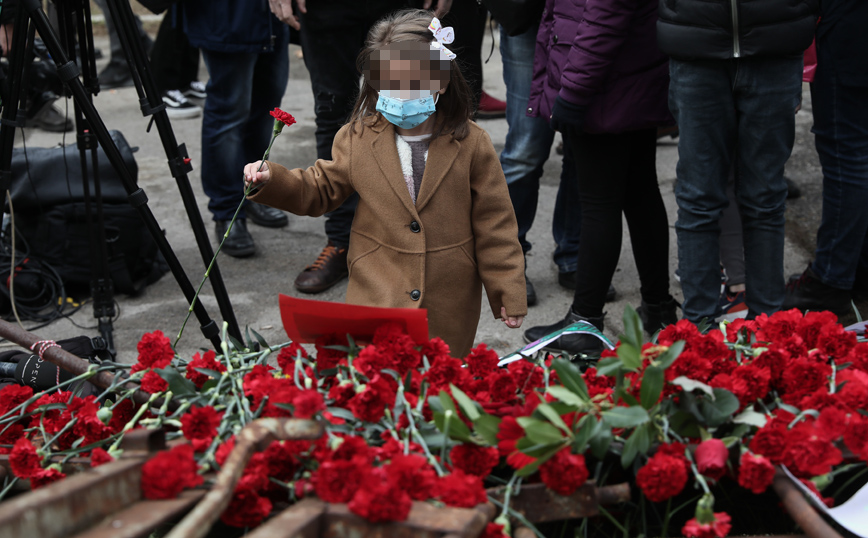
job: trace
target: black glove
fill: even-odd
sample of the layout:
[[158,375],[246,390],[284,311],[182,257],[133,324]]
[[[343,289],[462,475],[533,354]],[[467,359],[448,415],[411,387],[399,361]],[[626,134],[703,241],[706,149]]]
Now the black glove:
[[587,107],[571,103],[558,96],[553,107],[550,121],[550,125],[552,129],[559,132],[572,131],[581,131],[583,126]]

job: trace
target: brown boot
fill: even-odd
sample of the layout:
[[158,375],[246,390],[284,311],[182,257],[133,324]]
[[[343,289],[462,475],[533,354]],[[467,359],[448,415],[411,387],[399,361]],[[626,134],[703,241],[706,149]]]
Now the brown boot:
[[304,293],[316,294],[326,290],[339,282],[348,275],[347,260],[347,248],[341,248],[335,247],[330,240],[314,263],[306,267],[297,277],[294,284],[297,290]]

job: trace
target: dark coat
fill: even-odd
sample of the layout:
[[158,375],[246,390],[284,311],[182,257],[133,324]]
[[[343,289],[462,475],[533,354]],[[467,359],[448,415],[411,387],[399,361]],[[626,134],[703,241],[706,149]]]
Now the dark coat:
[[252,199],[299,215],[319,216],[338,207],[354,191],[360,198],[351,230],[348,258],[349,280],[346,299],[348,303],[374,306],[427,309],[431,337],[440,336],[449,346],[453,356],[465,357],[472,347],[480,315],[483,283],[495,318],[499,318],[502,305],[509,316],[523,316],[527,312],[523,254],[518,239],[516,219],[498,157],[486,131],[472,123],[469,135],[460,142],[447,134],[432,140],[417,202],[413,202],[404,179],[395,140],[395,127],[381,118],[373,125],[355,129],[345,125],[335,136],[332,161],[319,160],[312,168],[291,170],[269,162],[272,178]]
[[289,28],[272,14],[267,0],[183,0],[180,4],[184,11],[184,30],[192,46],[207,50],[228,53],[266,53],[272,51],[276,43],[288,43]]
[[656,47],[656,31],[657,7],[656,0],[547,0],[537,39],[533,80],[529,101],[528,115],[549,118],[557,95],[570,103],[587,109],[583,129],[590,133],[617,133],[671,124],[672,120],[667,104],[669,79],[668,60]]
[[658,42],[661,50],[670,56],[681,60],[704,59],[723,59],[764,55],[787,56],[802,54],[811,44],[817,19],[819,0],[659,0]]

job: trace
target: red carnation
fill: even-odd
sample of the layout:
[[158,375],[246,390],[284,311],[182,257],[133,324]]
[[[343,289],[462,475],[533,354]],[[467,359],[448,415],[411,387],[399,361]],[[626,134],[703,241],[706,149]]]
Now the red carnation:
[[738,481],[739,485],[757,494],[763,493],[773,481],[775,473],[774,467],[770,460],[763,456],[750,453],[751,452],[744,452],[741,457],[739,466]]
[[96,448],[91,451],[90,457],[91,461],[91,467],[94,468],[104,464],[112,462],[115,459],[107,452],[101,448]]
[[181,444],[167,451],[160,452],[145,463],[142,468],[141,484],[145,499],[174,499],[185,489],[198,486],[203,483],[203,478],[197,472],[197,465],[194,459],[193,447],[188,444]]
[[820,332],[817,343],[817,347],[830,358],[839,361],[848,355],[849,351],[857,344],[857,336],[853,331],[848,331],[840,324],[835,323],[825,326]]
[[307,419],[311,418],[317,413],[326,409],[323,397],[318,391],[314,389],[308,390],[301,390],[297,392],[291,402],[294,409],[293,418]]
[[455,383],[459,377],[462,367],[462,360],[450,357],[443,357],[433,364],[425,376],[430,385],[429,394],[434,395],[438,394],[442,390],[448,390],[450,383]]
[[212,350],[208,350],[202,356],[197,352],[186,366],[185,377],[190,380],[196,385],[197,389],[201,389],[204,384],[211,378],[207,375],[196,370],[199,369],[205,369],[220,372],[226,372],[226,367],[220,361],[216,360],[216,353]]
[[689,520],[682,529],[682,534],[687,538],[722,538],[727,536],[731,528],[731,517],[725,512],[714,513],[714,519],[706,523],[699,523],[696,518]]
[[364,481],[370,467],[369,463],[364,457],[358,456],[350,460],[336,460],[323,462],[312,477],[315,481],[315,492],[322,501],[333,503],[342,503],[351,500]]
[[439,337],[435,337],[422,347],[420,354],[427,358],[429,366],[434,364],[439,360],[443,358],[448,358],[450,353],[448,345]]
[[[0,427],[0,445],[14,445],[16,441],[24,435],[24,426],[20,424],[12,424]],[[0,446],[0,454],[9,454],[13,448],[10,447],[4,447]]]
[[509,538],[508,534],[504,533],[504,525],[491,522],[487,524],[487,525],[483,532],[479,538]]
[[439,497],[442,502],[449,506],[464,508],[471,508],[487,502],[487,495],[483,485],[482,479],[478,476],[467,474],[460,470],[455,470],[451,474],[441,477],[438,487],[439,491]]
[[676,323],[665,328],[659,333],[657,342],[661,345],[669,346],[678,341],[688,341],[701,335],[696,325],[686,319],[682,319]]
[[383,416],[387,407],[391,408],[394,404],[396,395],[396,388],[393,388],[388,379],[377,374],[372,377],[371,382],[364,386],[364,390],[353,397],[348,403],[348,407],[358,419],[368,422],[378,422]]
[[54,467],[48,467],[50,468],[42,469],[32,476],[30,478],[31,489],[35,490],[60,480],[66,477],[66,475]]
[[782,398],[784,402],[791,404],[798,404],[802,397],[826,386],[828,382],[828,377],[833,372],[830,365],[806,358],[799,358],[789,362],[782,376]]
[[783,341],[795,332],[802,322],[803,314],[795,308],[787,311],[779,311],[770,316],[762,314],[755,319],[758,325],[757,335],[760,341],[765,342],[776,342]]
[[335,368],[341,360],[347,358],[347,352],[343,350],[333,349],[335,347],[348,347],[348,341],[346,336],[341,336],[334,333],[323,335],[316,339],[315,343],[316,355],[316,366],[318,371],[323,371],[329,369]]
[[540,475],[543,482],[550,489],[563,496],[571,495],[587,481],[589,474],[585,462],[584,456],[579,454],[572,454],[570,447],[565,447],[559,451],[550,459],[540,466]]
[[719,439],[713,438],[702,442],[697,447],[694,455],[697,467],[700,473],[707,477],[718,481],[726,472],[726,462],[728,458],[728,451],[724,443]]
[[0,391],[0,416],[2,416],[30,399],[34,394],[32,387],[13,384],[9,384]]
[[158,330],[151,333],[145,333],[137,346],[139,354],[136,365],[135,363],[130,371],[133,373],[148,369],[155,369],[164,368],[169,365],[174,357],[174,350],[172,349],[170,340],[164,335],[162,331]]
[[180,419],[183,434],[193,445],[196,452],[200,452],[206,450],[210,445],[216,435],[224,413],[219,413],[211,406],[205,406],[203,407],[193,407],[184,415]]
[[497,353],[487,347],[486,344],[482,343],[472,350],[465,360],[469,367],[471,374],[475,377],[485,377],[497,370],[498,357]]
[[385,477],[378,477],[371,473],[366,481],[366,486],[357,490],[348,505],[350,511],[372,522],[401,521],[406,520],[412,506],[412,501],[408,494]]
[[141,389],[144,391],[152,394],[164,392],[168,390],[168,384],[155,370],[148,370],[143,376],[141,380]]
[[771,462],[776,464],[781,462],[781,456],[785,447],[787,431],[785,426],[775,422],[770,422],[758,430],[751,441],[749,446],[751,451],[764,456],[768,458]]
[[683,460],[677,457],[657,452],[637,473],[637,483],[647,498],[653,502],[659,502],[664,501],[680,493],[686,484],[688,476]]
[[805,423],[800,423],[787,433],[786,442],[781,457],[782,462],[796,477],[809,478],[830,473],[833,466],[842,461],[842,454],[834,445],[818,437],[813,427]]
[[[289,126],[293,125],[296,121],[294,117],[290,114],[278,108],[274,108],[274,110],[269,113],[275,120],[275,129],[279,132],[284,125]],[[276,123],[280,121],[280,124]]]
[[391,475],[397,487],[407,492],[413,500],[424,501],[432,497],[437,483],[437,476],[436,472],[423,456],[414,454],[405,455],[399,454],[394,456],[386,467],[387,472]]
[[18,477],[24,479],[29,479],[42,470],[41,463],[43,458],[37,454],[36,448],[29,439],[22,437],[15,442],[9,457],[9,461],[12,472]]
[[246,484],[241,484],[234,490],[232,499],[221,517],[221,521],[227,525],[240,528],[257,526],[268,516],[272,509],[272,503],[268,498],[260,496],[256,491]]
[[858,457],[864,461],[868,461],[868,419],[855,414],[851,416],[849,424],[844,433],[843,439],[846,447],[854,453]]
[[485,379],[489,386],[490,399],[494,402],[511,402],[515,400],[517,388],[515,380],[508,370],[496,369],[486,376]]
[[455,468],[462,470],[466,473],[485,478],[489,475],[494,467],[498,464],[500,457],[497,448],[491,447],[484,447],[473,444],[459,444],[452,448],[450,452],[450,457]]
[[529,394],[544,385],[544,369],[532,362],[523,360],[510,363],[507,368],[518,388],[518,390],[524,394]]
[[307,358],[308,355],[305,349],[299,344],[293,341],[289,346],[282,348],[277,355],[277,363],[281,370],[284,374],[292,376],[295,368],[295,362],[298,357]]

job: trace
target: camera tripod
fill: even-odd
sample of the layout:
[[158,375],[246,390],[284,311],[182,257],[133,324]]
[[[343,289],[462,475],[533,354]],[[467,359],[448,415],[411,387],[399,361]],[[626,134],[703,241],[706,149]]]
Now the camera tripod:
[[[57,2],[60,37],[53,30],[39,0],[19,0],[10,59],[10,94],[0,121],[0,193],[11,186],[11,162],[15,128],[23,126],[24,113],[19,106],[28,52],[37,30],[54,61],[59,76],[74,99],[74,111],[82,173],[92,257],[96,260],[91,287],[94,309],[100,332],[113,349],[112,320],[114,313],[114,293],[109,273],[101,206],[100,185],[96,161],[97,142],[102,147],[123,185],[131,205],[135,208],[157,245],[198,320],[203,334],[218,350],[220,345],[219,328],[200,301],[194,300],[196,292],[147,203],[148,197],[136,183],[91,99],[100,90],[94,61],[89,0],[63,0]],[[209,265],[214,254],[187,175],[192,168],[185,144],[178,145],[162,100],[153,78],[146,53],[137,37],[133,13],[128,0],[107,0],[110,14],[115,23],[136,89],[142,114],[151,117],[151,125],[156,125],[168,160],[169,169],[176,181],[205,266]],[[210,280],[222,316],[232,337],[243,340],[216,261],[210,272]],[[94,191],[91,199],[87,160],[88,150],[91,156]],[[80,48],[80,65],[75,62],[75,44]]]

